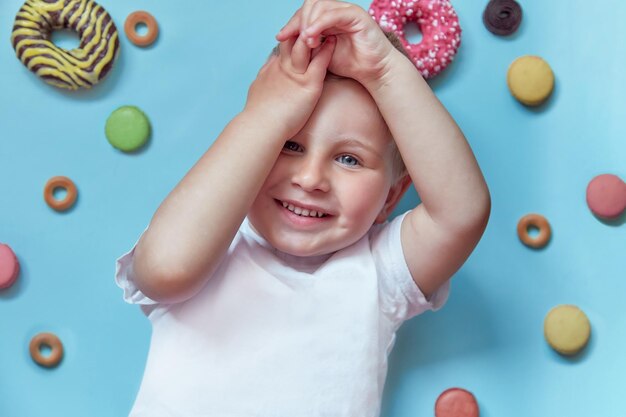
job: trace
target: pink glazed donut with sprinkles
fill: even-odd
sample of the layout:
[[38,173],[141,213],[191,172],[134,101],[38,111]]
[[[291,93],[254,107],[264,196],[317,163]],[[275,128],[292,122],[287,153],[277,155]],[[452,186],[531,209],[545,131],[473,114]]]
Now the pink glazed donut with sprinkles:
[[[424,78],[431,78],[442,72],[453,59],[460,45],[461,39],[461,30],[457,14],[449,0],[374,0],[370,6],[369,13],[384,31],[394,32],[399,38],[417,68]],[[412,21],[417,24],[423,36],[421,42],[414,44],[409,43],[405,38],[404,27],[406,23]]]

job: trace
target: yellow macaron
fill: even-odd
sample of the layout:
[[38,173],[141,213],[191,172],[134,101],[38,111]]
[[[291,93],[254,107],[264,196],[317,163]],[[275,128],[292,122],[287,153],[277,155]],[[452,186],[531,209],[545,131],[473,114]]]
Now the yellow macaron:
[[587,317],[583,311],[574,305],[558,305],[550,310],[546,316],[544,322],[544,335],[549,345],[558,352],[564,355],[573,355],[577,353],[585,347],[590,337],[591,329],[590,323]]
[[512,62],[508,70],[507,77],[507,83],[510,91],[513,96],[522,103],[528,106],[537,106],[544,102],[550,95],[554,87],[554,75],[548,63],[540,57],[531,55],[526,55],[518,58]]

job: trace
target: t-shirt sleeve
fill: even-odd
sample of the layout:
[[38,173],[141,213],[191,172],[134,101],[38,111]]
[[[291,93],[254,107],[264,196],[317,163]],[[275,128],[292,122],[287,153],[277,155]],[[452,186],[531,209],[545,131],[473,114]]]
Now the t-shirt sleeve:
[[427,299],[413,280],[403,253],[401,242],[401,226],[403,218],[410,212],[405,212],[389,222],[374,226],[370,238],[371,247],[378,275],[379,287],[379,299],[382,312],[393,322],[399,325],[403,322],[428,310],[436,311],[442,307],[449,295],[450,281],[448,280]]
[[158,304],[158,302],[149,298],[140,291],[135,284],[132,269],[134,254],[137,244],[148,228],[147,226],[132,247],[131,249],[116,259],[115,283],[123,290],[123,297],[124,301],[130,304],[138,304],[146,315],[149,315],[155,309]]

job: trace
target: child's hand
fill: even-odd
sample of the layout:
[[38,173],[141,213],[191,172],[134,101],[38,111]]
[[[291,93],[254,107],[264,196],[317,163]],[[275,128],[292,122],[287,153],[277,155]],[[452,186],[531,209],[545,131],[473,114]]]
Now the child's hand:
[[294,136],[305,125],[320,97],[327,68],[335,46],[334,38],[330,37],[318,48],[312,51],[304,42],[301,37],[291,36],[284,39],[280,42],[278,55],[273,54],[260,70],[255,80],[250,87],[244,112],[252,112],[262,123],[271,123],[273,127],[279,129],[283,139],[288,139]]
[[276,36],[277,40],[282,41],[299,34],[310,48],[319,47],[322,37],[333,35],[337,38],[335,50],[329,65],[328,70],[338,75],[355,79],[366,87],[384,78],[393,66],[393,61],[397,59],[403,59],[401,54],[394,48],[384,34],[382,30],[366,11],[356,5],[334,0],[305,0],[302,6],[294,15],[284,28]]

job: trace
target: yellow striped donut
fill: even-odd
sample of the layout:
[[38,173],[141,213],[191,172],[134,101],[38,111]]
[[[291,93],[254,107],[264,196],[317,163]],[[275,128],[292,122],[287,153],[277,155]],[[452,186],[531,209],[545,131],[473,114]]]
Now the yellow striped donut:
[[[57,87],[75,90],[80,87],[89,88],[104,78],[111,68],[119,50],[118,32],[112,19],[105,9],[92,0],[27,0],[16,15],[11,40],[17,56],[26,67],[48,83]],[[67,28],[77,32],[80,38],[79,48],[68,50],[58,47],[49,39],[53,30]]]

